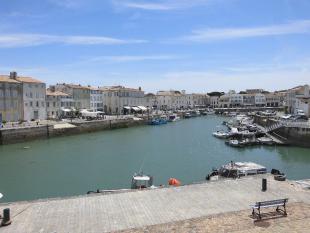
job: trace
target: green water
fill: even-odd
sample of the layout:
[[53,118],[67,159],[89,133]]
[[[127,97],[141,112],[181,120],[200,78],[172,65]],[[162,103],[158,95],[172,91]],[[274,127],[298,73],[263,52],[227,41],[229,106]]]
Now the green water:
[[[155,184],[166,184],[169,177],[176,177],[184,184],[203,180],[211,169],[232,161],[252,161],[265,165],[268,169],[276,168],[286,173],[289,179],[297,179],[310,178],[310,149],[290,147],[256,147],[240,149],[232,148],[225,145],[224,141],[214,138],[212,132],[223,127],[220,123],[225,119],[217,116],[208,116],[185,120],[161,126],[146,126],[65,137],[56,138],[48,140],[42,140],[12,145],[0,146],[0,192],[4,194],[3,202],[85,194],[88,190],[126,188],[130,187],[131,176],[142,167],[144,172],[153,175]],[[28,145],[30,149],[22,149]]]

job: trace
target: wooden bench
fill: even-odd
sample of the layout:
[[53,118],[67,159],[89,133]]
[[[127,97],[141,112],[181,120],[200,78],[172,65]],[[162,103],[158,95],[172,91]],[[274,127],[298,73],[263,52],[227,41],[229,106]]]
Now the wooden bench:
[[[251,205],[252,209],[253,209],[252,212],[253,218],[256,214],[260,220],[261,218],[261,208],[265,208],[276,207],[276,211],[278,212],[282,212],[285,217],[287,215],[286,208],[286,203],[288,202],[288,198],[284,198],[286,199],[281,199],[268,201],[256,202],[255,205]],[[258,210],[258,213],[255,212],[255,210]],[[283,207],[283,209],[278,208],[280,207]]]

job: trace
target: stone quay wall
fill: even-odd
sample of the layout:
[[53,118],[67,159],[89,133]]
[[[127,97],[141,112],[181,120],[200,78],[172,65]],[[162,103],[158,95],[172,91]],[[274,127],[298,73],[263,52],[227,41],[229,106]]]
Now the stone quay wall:
[[[274,131],[270,132],[271,135],[276,137],[285,142],[286,144],[294,146],[310,147],[310,125],[307,125],[307,123],[282,122],[281,122],[283,126],[274,130]],[[274,119],[266,117],[260,116],[255,116],[254,118],[254,122],[264,127],[268,127],[278,123],[278,121]]]
[[45,139],[59,136],[63,136],[94,132],[98,131],[115,129],[132,127],[134,126],[145,125],[147,119],[136,121],[132,119],[118,119],[114,120],[101,120],[82,122],[74,122],[69,124],[76,126],[73,128],[65,128],[55,129],[53,125],[49,125],[30,127],[3,129],[0,130],[0,145],[10,144],[17,143],[39,139]]

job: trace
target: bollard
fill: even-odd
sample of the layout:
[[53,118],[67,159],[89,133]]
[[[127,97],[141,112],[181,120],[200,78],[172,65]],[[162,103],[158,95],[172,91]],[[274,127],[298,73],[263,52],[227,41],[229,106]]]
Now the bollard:
[[267,180],[268,179],[264,178],[262,180],[262,190],[264,193],[267,189]]
[[3,210],[3,219],[1,223],[1,226],[6,226],[11,224],[10,215],[10,210],[11,209],[7,208]]

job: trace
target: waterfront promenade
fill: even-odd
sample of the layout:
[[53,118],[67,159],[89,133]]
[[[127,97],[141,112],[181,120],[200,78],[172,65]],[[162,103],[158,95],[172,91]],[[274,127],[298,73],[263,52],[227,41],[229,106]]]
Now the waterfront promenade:
[[[262,175],[233,180],[226,180],[182,186],[175,188],[165,188],[143,191],[138,191],[105,195],[99,194],[88,196],[81,196],[69,198],[40,200],[31,202],[23,202],[0,205],[0,208],[11,208],[12,225],[0,229],[1,233],[21,232],[25,233],[32,232],[105,232],[144,228],[162,224],[172,224],[181,221],[187,221],[191,219],[206,218],[216,215],[219,221],[225,217],[229,218],[231,212],[237,212],[242,215],[243,225],[255,227],[251,214],[250,204],[260,201],[284,198],[289,198],[288,217],[267,221],[271,228],[277,226],[278,222],[285,225],[286,229],[294,229],[294,215],[303,211],[299,208],[310,208],[310,191],[303,190],[299,185],[289,181],[281,182],[275,181],[271,175]],[[268,188],[266,192],[261,191],[261,180],[265,176],[268,181]],[[309,214],[304,221],[309,222]],[[236,226],[237,223],[228,223]],[[300,230],[305,225],[300,225]],[[238,230],[248,230],[244,228]]]

